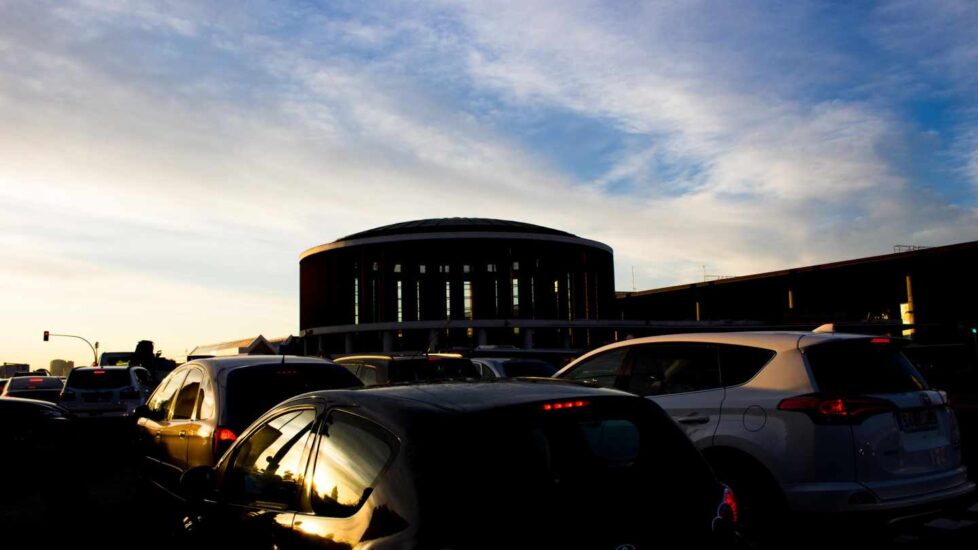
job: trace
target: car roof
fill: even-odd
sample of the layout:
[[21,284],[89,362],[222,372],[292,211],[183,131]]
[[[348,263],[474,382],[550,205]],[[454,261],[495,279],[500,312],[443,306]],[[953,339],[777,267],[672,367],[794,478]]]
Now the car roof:
[[239,355],[237,356],[217,357],[197,359],[184,364],[177,368],[194,365],[201,367],[212,375],[216,375],[223,372],[243,367],[277,364],[314,364],[338,366],[333,362],[322,358],[287,355]]
[[57,405],[50,402],[31,398],[13,397],[9,397],[0,398],[0,406],[8,406],[15,407],[19,406],[24,407],[34,406],[33,407],[53,409],[67,415],[71,414],[67,410]]
[[361,360],[368,359],[377,359],[393,361],[418,360],[423,360],[429,357],[433,357],[441,359],[466,359],[465,357],[456,353],[406,353],[404,354],[369,354],[347,355],[336,358],[335,361]]
[[804,339],[804,347],[829,341],[835,340],[872,337],[868,335],[843,333],[817,333],[801,331],[742,331],[740,332],[722,332],[673,334],[636,338],[622,341],[600,348],[596,351],[649,343],[668,343],[677,342],[700,343],[715,343],[759,347],[777,351],[784,351],[797,348]]
[[461,413],[468,413],[551,400],[591,398],[600,396],[635,397],[630,394],[611,389],[590,387],[545,379],[538,381],[508,379],[496,381],[453,381],[385,386],[372,386],[354,389],[319,390],[298,396],[292,400],[324,399],[328,402],[340,404],[350,404],[381,411],[387,410],[392,414],[408,411],[428,411],[437,410]]

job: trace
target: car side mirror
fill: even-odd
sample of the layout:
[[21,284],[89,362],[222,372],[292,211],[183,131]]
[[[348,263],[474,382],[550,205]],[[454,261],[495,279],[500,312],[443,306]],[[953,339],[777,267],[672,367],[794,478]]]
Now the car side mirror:
[[197,466],[190,469],[183,473],[180,479],[180,484],[181,492],[186,499],[188,503],[198,503],[206,497],[214,492],[216,482],[213,468],[209,466]]
[[133,414],[134,418],[138,419],[141,418],[151,418],[151,412],[149,408],[145,405],[140,405],[135,408]]

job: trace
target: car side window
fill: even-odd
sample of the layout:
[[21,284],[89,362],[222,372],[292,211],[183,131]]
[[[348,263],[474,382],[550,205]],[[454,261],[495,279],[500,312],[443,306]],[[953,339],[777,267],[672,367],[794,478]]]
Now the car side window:
[[726,387],[740,385],[750,380],[768,363],[774,358],[776,352],[766,349],[745,346],[727,345],[718,346],[722,384]]
[[169,410],[178,390],[187,374],[187,370],[174,372],[166,378],[157,389],[150,397],[147,404],[148,409],[156,414],[156,418],[164,418],[169,414]]
[[192,418],[195,409],[202,380],[202,372],[198,369],[191,369],[186,378],[177,396],[173,411],[172,419],[177,420],[187,420]]
[[252,433],[239,445],[225,476],[221,491],[229,501],[250,506],[282,510],[297,509],[300,490],[303,482],[307,455],[306,450],[316,418],[315,408],[290,411],[272,418]]
[[720,375],[716,347],[709,344],[650,344],[636,347],[630,359],[630,371],[623,389],[642,396],[691,392],[712,389],[720,387]]
[[212,418],[215,410],[215,398],[213,386],[209,378],[205,377],[200,387],[197,402],[197,410],[195,416],[196,419],[201,420]]
[[366,364],[362,364],[358,372],[358,377],[362,381],[364,385],[369,385],[376,384],[377,380],[376,369],[372,366]]
[[564,378],[581,381],[592,381],[596,386],[612,388],[616,386],[616,381],[621,372],[624,360],[629,351],[629,347],[621,347],[594,356],[582,362],[567,374]]
[[384,429],[372,422],[342,411],[333,411],[320,430],[311,480],[310,503],[312,511],[317,515],[332,517],[347,517],[355,513],[370,495],[372,487],[385,467],[389,464],[395,454],[396,438]]
[[152,387],[152,380],[150,375],[148,371],[144,369],[140,368],[134,369],[134,373],[139,384],[145,387]]

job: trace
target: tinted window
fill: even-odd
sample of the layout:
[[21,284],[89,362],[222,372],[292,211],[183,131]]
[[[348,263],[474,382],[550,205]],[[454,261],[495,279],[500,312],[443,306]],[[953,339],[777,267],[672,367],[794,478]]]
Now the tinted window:
[[173,412],[172,419],[177,420],[191,419],[196,406],[202,379],[202,375],[200,371],[196,369],[192,369],[187,376],[177,396]]
[[209,419],[213,417],[215,406],[215,398],[214,391],[209,379],[205,378],[201,385],[198,400],[198,404],[197,419]]
[[315,410],[306,409],[283,414],[272,419],[255,431],[238,447],[235,457],[226,474],[224,489],[231,500],[259,505],[263,508],[286,509],[295,507],[305,471],[303,457],[316,415]]
[[62,381],[56,377],[18,377],[10,379],[8,383],[8,390],[17,390],[54,389],[59,389],[63,387]]
[[140,368],[133,369],[133,370],[139,383],[144,386],[149,387],[153,386],[153,381],[151,376],[147,370]]
[[716,348],[711,345],[689,344],[651,344],[635,347],[630,359],[631,369],[626,384],[626,390],[639,395],[649,395],[682,393],[712,389],[720,387],[720,379]]
[[150,397],[147,403],[147,407],[151,410],[162,416],[169,412],[170,406],[188,371],[178,371],[168,376]]
[[593,381],[597,385],[603,387],[615,387],[615,383],[621,369],[624,359],[628,352],[628,347],[621,347],[599,354],[588,359],[579,364],[563,377],[570,379],[584,381]]
[[[665,529],[686,534],[691,538],[708,531],[718,500],[712,474],[684,434],[650,402],[631,398],[629,408],[600,407],[597,398],[581,410],[541,412],[539,407],[494,411],[430,426],[437,442],[415,458],[427,489],[420,494],[422,509],[433,509],[442,529],[464,541],[450,547],[513,547],[514,536],[524,547],[531,538],[537,543],[529,547],[614,548],[627,540],[641,547],[658,547],[654,541],[635,538],[634,533]],[[505,512],[506,522],[499,522],[490,530],[484,529],[485,516],[497,517]],[[566,528],[580,522],[601,527],[588,530]],[[682,528],[694,521],[701,522],[697,530]],[[418,435],[411,440],[416,449],[424,437]],[[586,538],[615,538],[597,543]],[[492,537],[492,545],[481,537]]]
[[116,389],[126,387],[132,385],[130,374],[128,370],[122,369],[117,370],[101,369],[95,369],[93,370],[74,370],[70,372],[67,381],[67,387],[83,390],[96,389]]
[[722,382],[724,386],[734,386],[742,384],[754,377],[776,354],[774,351],[765,349],[744,346],[718,345]]
[[238,368],[229,373],[227,387],[227,409],[230,416],[226,421],[230,428],[243,429],[269,409],[287,399],[303,393],[323,389],[357,387],[363,384],[345,368],[329,364],[290,364],[286,363]]
[[466,378],[480,378],[480,374],[470,360],[464,359],[432,357],[419,359],[397,360],[389,362],[389,383]]
[[521,360],[511,360],[502,364],[502,368],[506,377],[550,377],[557,372],[557,368],[543,361]]
[[372,385],[377,383],[377,377],[376,370],[374,367],[366,365],[361,365],[359,372],[359,377],[364,385]]
[[313,510],[318,516],[345,517],[354,514],[368,494],[367,489],[371,487],[394,453],[394,437],[378,426],[349,414],[337,410],[322,428],[314,467],[311,502]]
[[875,344],[867,339],[859,339],[819,344],[806,348],[805,353],[814,376],[818,391],[826,393],[848,395],[882,393],[895,393],[916,391],[928,388],[926,383],[905,356],[893,344]]

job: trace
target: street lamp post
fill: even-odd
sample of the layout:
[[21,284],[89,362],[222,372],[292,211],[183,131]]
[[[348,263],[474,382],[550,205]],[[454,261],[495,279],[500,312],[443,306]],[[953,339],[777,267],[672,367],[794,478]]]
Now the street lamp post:
[[98,341],[93,345],[90,341],[80,336],[75,335],[50,333],[49,331],[44,331],[44,340],[48,342],[48,337],[52,336],[65,337],[75,338],[83,341],[88,344],[91,349],[93,353],[93,366],[97,366],[98,362],[98,353],[97,355]]

